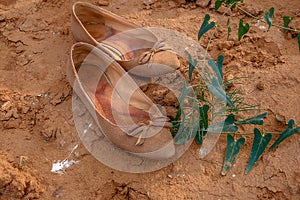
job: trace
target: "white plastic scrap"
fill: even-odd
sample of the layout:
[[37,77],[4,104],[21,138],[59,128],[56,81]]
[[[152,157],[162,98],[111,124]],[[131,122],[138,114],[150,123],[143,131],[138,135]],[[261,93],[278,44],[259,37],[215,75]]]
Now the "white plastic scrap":
[[78,162],[79,161],[69,160],[71,161],[65,160],[64,160],[60,162],[58,160],[58,162],[53,164],[52,167],[51,172],[60,174],[64,174],[65,173],[65,169],[73,165],[73,164],[77,164]]
[[68,159],[72,154],[78,147],[78,144],[76,145],[75,146],[70,153],[65,159],[61,161],[57,161],[56,163],[53,163],[52,167],[51,172],[60,174],[64,174],[66,169],[73,165],[78,163],[80,161],[71,160],[69,161]]

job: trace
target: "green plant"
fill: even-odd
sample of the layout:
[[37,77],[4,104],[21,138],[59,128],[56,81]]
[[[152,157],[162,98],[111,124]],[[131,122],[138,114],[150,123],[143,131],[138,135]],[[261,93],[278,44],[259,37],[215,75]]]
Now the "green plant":
[[[189,88],[185,85],[178,102],[180,103],[187,99],[192,106],[185,112],[185,108],[179,106],[177,115],[173,121],[173,135],[177,144],[182,144],[191,139],[195,138],[196,141],[200,146],[208,133],[212,134],[217,133],[227,134],[227,144],[223,168],[221,173],[225,175],[233,165],[241,148],[245,143],[245,135],[254,135],[250,157],[246,168],[245,173],[249,173],[264,152],[271,140],[273,135],[279,135],[277,139],[268,150],[272,150],[289,137],[300,132],[300,126],[295,127],[295,121],[292,119],[288,121],[288,127],[282,132],[265,132],[263,125],[268,113],[266,112],[246,119],[242,117],[241,112],[255,110],[259,110],[258,105],[250,105],[246,103],[242,93],[237,90],[231,90],[231,85],[236,83],[235,81],[249,77],[236,77],[230,80],[224,80],[223,67],[224,56],[220,55],[216,61],[207,58],[208,47],[216,30],[217,22],[211,21],[210,15],[206,14],[198,33],[198,40],[200,41],[202,36],[211,30],[213,30],[210,36],[203,60],[193,59],[191,55],[188,55],[189,65],[188,76],[190,81],[192,81],[192,75],[197,67],[202,66],[201,77],[197,85]],[[283,16],[283,26],[273,24],[273,19],[275,10],[273,7],[263,13],[263,17],[259,18],[252,15],[241,8],[236,4],[244,0],[215,0],[215,12],[224,4],[228,7],[227,11],[221,16],[224,17],[227,12],[234,8],[238,9],[253,18],[262,21],[268,25],[268,32],[273,25],[284,30],[284,32],[291,31],[298,34],[297,38],[300,52],[300,31],[289,27],[289,25],[296,16],[291,17]],[[238,27],[238,39],[239,42],[250,29],[249,23],[245,23],[243,19],[240,19]],[[253,132],[247,133],[241,133],[239,127],[245,125],[254,125]],[[232,29],[230,25],[230,17],[227,18],[227,40],[231,35]],[[215,109],[218,104],[225,104],[225,109],[221,110]],[[191,90],[195,91],[196,97],[188,96]],[[224,118],[223,119],[213,123],[212,122],[220,116]],[[209,70],[204,70],[206,65]]]

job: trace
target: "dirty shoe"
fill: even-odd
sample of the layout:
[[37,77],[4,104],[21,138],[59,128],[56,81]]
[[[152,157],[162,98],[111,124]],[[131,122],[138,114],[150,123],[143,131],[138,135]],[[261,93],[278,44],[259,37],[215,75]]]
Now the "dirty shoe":
[[[166,46],[164,41],[159,41],[155,35],[150,31],[140,27],[135,24],[128,21],[123,18],[104,9],[88,3],[78,2],[72,6],[71,29],[74,37],[76,41],[89,43],[101,49],[117,61],[124,69],[132,74],[144,77],[150,77],[169,73],[179,68],[180,64],[176,54],[167,47]],[[138,65],[139,67],[135,69]]]
[[170,130],[171,124],[168,119],[159,109],[140,89],[124,69],[113,59],[100,49],[86,43],[77,43],[72,46],[67,70],[68,78],[74,90],[84,103],[92,115],[99,123],[100,127],[108,140],[121,149],[136,155],[153,159],[163,159],[172,157],[175,153],[175,149],[172,136]]

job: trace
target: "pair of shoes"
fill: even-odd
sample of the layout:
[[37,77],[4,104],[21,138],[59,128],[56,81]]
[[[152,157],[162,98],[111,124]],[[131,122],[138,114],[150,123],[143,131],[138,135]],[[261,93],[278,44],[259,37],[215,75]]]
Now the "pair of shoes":
[[[180,64],[177,56],[166,47],[162,41],[158,41],[155,35],[149,31],[141,28],[110,12],[99,7],[86,3],[78,2],[73,5],[72,12],[71,27],[74,38],[77,42],[72,46],[67,67],[67,75],[70,83],[77,94],[81,99],[91,114],[99,123],[100,127],[108,140],[116,146],[125,151],[143,157],[153,159],[164,159],[172,157],[175,153],[175,148],[172,135],[170,131],[171,125],[168,118],[160,110],[141,90],[127,72],[132,73],[133,75],[149,77],[163,74],[171,72],[178,68]],[[137,66],[138,70],[134,70]]]

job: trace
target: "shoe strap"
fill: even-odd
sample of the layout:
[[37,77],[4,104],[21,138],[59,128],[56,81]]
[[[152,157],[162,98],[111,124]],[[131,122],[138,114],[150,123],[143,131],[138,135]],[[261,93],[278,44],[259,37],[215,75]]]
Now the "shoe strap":
[[163,51],[171,50],[171,48],[166,46],[165,39],[157,41],[151,49],[147,51],[142,54],[139,60],[139,64],[145,64],[149,62],[151,60],[155,53],[157,53]]

